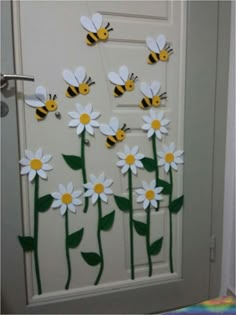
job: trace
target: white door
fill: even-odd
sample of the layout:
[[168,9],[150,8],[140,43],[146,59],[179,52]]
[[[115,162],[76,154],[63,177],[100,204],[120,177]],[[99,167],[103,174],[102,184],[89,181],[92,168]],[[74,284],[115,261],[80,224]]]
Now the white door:
[[[210,234],[210,189],[213,142],[211,136],[213,123],[206,124],[214,109],[213,103],[207,104],[208,110],[204,118],[201,112],[206,101],[202,98],[202,105],[189,95],[192,85],[185,80],[186,64],[187,3],[179,1],[137,2],[64,1],[30,2],[13,2],[16,63],[16,71],[35,75],[35,83],[17,84],[20,159],[23,232],[18,238],[24,254],[27,305],[28,312],[154,312],[190,304],[207,298],[209,281],[208,245]],[[216,5],[207,4],[203,15],[203,23],[214,23],[217,12]],[[216,45],[209,29],[196,38],[193,45],[207,41],[210,47]],[[199,69],[216,66],[206,53],[203,66],[198,56],[196,62]],[[197,136],[194,118],[201,118],[202,128]],[[208,100],[213,96],[213,86],[203,93]],[[202,157],[202,148],[208,148],[209,156]],[[211,80],[212,72],[205,75]],[[208,21],[207,11],[212,17]],[[196,5],[195,11],[202,9]],[[126,134],[123,140],[120,135]],[[200,107],[193,106],[194,102]]]

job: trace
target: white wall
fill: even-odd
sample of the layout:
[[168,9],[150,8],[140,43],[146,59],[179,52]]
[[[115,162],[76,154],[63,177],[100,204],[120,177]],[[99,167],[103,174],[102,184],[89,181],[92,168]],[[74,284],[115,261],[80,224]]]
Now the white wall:
[[223,243],[222,271],[221,295],[226,295],[228,288],[236,295],[235,280],[235,9],[236,11],[235,1],[231,1],[231,32],[230,36],[231,40],[230,45],[230,62],[229,77],[228,100],[227,127],[226,154],[225,177],[224,220]]

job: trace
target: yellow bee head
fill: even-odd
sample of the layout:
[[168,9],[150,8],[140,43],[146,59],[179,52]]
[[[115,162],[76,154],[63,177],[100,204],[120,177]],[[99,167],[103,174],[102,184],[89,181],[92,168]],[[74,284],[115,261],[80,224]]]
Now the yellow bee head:
[[48,111],[52,112],[56,110],[57,110],[58,106],[56,100],[55,102],[56,96],[55,94],[52,98],[52,96],[53,95],[49,94],[49,101],[48,99],[45,103],[45,105]]
[[161,101],[161,99],[159,95],[155,95],[152,99],[152,105],[156,107],[158,107],[160,105]]
[[169,57],[169,53],[167,52],[168,51],[163,49],[160,53],[159,56],[161,61],[167,61]]
[[130,91],[134,90],[135,86],[135,81],[136,81],[138,77],[136,75],[134,78],[134,73],[132,73],[130,77],[125,83],[125,87],[127,91]]
[[116,135],[117,141],[121,141],[125,139],[126,133],[130,128],[126,128],[126,124],[124,124],[122,128],[117,130]]
[[108,23],[105,28],[100,28],[97,32],[98,37],[99,39],[104,41],[108,39],[109,35],[109,32],[114,30],[112,29],[114,28],[110,28],[109,30],[110,23]]
[[92,81],[91,77],[90,76],[87,81],[80,84],[79,87],[79,93],[83,95],[87,95],[90,91],[90,86],[96,83]]

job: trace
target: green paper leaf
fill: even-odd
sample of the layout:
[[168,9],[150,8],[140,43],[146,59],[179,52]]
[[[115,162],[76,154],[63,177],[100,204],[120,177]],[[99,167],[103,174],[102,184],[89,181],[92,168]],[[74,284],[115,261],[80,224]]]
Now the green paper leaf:
[[41,212],[45,212],[46,211],[50,208],[53,201],[53,197],[49,194],[47,195],[46,195],[38,199],[37,204],[37,211]]
[[169,204],[169,209],[171,213],[176,214],[179,212],[183,205],[184,199],[184,195],[182,195],[182,196],[172,201],[170,205]]
[[137,233],[142,236],[146,236],[147,232],[147,224],[144,223],[139,221],[133,220],[134,226]]
[[114,195],[115,201],[118,207],[121,211],[129,211],[131,204],[130,206],[130,201],[126,198]]
[[163,180],[159,179],[158,180],[158,184],[157,186],[159,187],[163,187],[163,191],[162,189],[161,194],[170,194],[171,192],[171,185],[167,182]]
[[115,210],[113,211],[107,215],[105,215],[105,216],[101,218],[100,225],[100,229],[104,231],[105,231],[109,230],[112,226],[114,221],[115,215]]
[[161,237],[161,238],[154,242],[153,243],[150,247],[149,250],[149,254],[151,255],[155,255],[159,254],[162,248],[163,241],[163,237]]
[[81,229],[73,233],[68,236],[66,242],[67,242],[67,246],[70,248],[76,248],[80,243],[82,239],[84,231],[84,228]]
[[140,161],[142,161],[144,168],[149,172],[153,172],[156,168],[157,166],[154,160],[154,159],[146,157],[145,157]]
[[70,155],[66,155],[62,154],[63,157],[65,161],[68,165],[68,166],[74,170],[80,170],[82,167],[82,160],[80,156]]
[[98,254],[93,252],[89,252],[85,253],[86,252],[81,252],[82,256],[87,263],[88,264],[92,266],[95,266],[99,264],[100,262],[101,264],[101,258]]
[[35,249],[35,245],[34,238],[29,236],[18,236],[19,241],[24,251],[33,251]]

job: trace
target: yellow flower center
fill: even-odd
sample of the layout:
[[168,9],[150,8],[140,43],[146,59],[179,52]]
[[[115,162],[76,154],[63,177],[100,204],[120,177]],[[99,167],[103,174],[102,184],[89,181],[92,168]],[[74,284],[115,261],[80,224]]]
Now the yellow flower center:
[[160,129],[161,125],[160,121],[158,120],[153,120],[151,125],[153,129],[158,130]]
[[80,115],[80,122],[84,125],[88,124],[89,123],[91,119],[89,115],[86,113],[84,113]]
[[32,159],[30,163],[30,165],[32,169],[37,171],[38,170],[42,168],[42,164],[41,160],[37,159]]
[[62,195],[61,199],[62,203],[66,204],[70,204],[72,201],[72,197],[70,193],[66,193]]
[[155,196],[155,192],[152,190],[147,190],[145,194],[145,197],[149,200],[153,200]]
[[125,159],[126,163],[129,165],[130,165],[134,164],[135,160],[135,159],[134,155],[130,154],[131,155],[127,155]]
[[100,194],[104,192],[104,185],[100,183],[99,183],[95,185],[94,188],[95,193]]
[[168,163],[170,163],[174,161],[174,157],[173,153],[167,153],[165,156],[165,161]]

